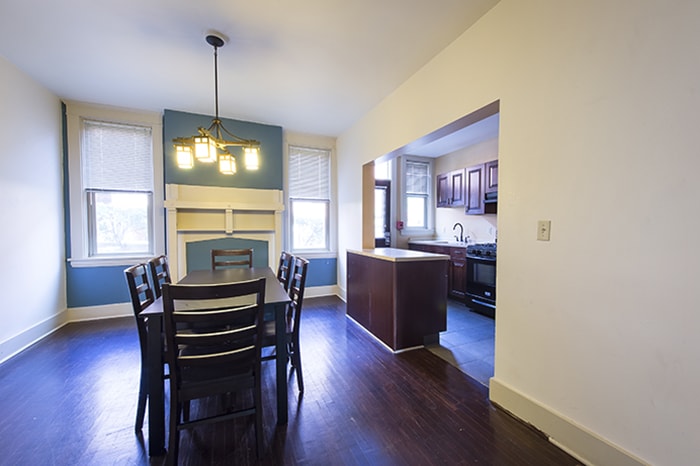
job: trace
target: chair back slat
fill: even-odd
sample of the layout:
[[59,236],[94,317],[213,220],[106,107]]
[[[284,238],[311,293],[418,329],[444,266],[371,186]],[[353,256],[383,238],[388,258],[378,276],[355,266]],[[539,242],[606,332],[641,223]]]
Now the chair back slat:
[[288,291],[291,301],[288,305],[287,310],[287,317],[288,323],[292,325],[293,332],[297,333],[300,324],[300,320],[304,296],[305,286],[309,261],[301,257],[293,257],[292,266]]
[[277,279],[283,286],[286,292],[289,288],[289,284],[291,277],[291,271],[290,271],[294,256],[287,252],[283,250],[280,255],[277,273]]
[[[244,282],[215,285],[178,285],[166,284],[163,288],[163,304],[167,344],[176,350],[168,352],[170,369],[179,386],[195,380],[200,384],[208,380],[225,378],[246,373],[253,374],[255,368],[260,362],[265,283],[265,278]],[[234,300],[250,302],[244,305],[228,304]],[[206,368],[215,366],[218,370],[206,372]]]
[[135,317],[139,317],[140,313],[153,303],[155,299],[155,294],[148,277],[148,270],[146,264],[139,263],[124,270],[125,277],[127,282],[132,307]]
[[249,249],[211,249],[211,269],[213,270],[224,267],[235,267],[246,266],[252,268],[253,266],[253,249],[247,248]]
[[171,283],[171,276],[167,256],[165,255],[160,255],[149,260],[148,264],[153,282],[153,287],[156,299],[162,295],[162,286],[166,283]]

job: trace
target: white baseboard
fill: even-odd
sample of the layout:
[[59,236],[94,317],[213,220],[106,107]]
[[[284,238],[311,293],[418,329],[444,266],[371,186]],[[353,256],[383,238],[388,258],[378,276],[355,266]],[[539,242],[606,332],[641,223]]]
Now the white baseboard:
[[92,320],[105,319],[119,317],[133,316],[133,311],[130,303],[117,303],[107,305],[72,308],[67,309],[68,322],[74,322]]
[[28,329],[4,341],[0,342],[0,363],[4,362],[16,355],[33,344],[49,335],[67,323],[68,319],[66,311],[64,310],[34,325]]
[[544,433],[552,443],[587,465],[646,466],[647,463],[582,426],[521,393],[494,377],[490,379],[489,396],[491,401],[510,413]]
[[305,289],[304,296],[306,298],[311,297],[315,297],[339,295],[339,289],[337,285],[332,285],[330,286],[324,286],[308,287]]

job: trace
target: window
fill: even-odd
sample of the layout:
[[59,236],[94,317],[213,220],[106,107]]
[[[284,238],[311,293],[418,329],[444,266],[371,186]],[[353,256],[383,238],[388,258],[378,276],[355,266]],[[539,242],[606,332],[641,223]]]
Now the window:
[[405,169],[405,206],[406,228],[414,228],[427,229],[429,224],[428,213],[428,207],[430,204],[430,165],[428,162],[413,160],[406,160],[404,165]]
[[289,182],[290,228],[291,247],[292,251],[328,251],[330,247],[329,243],[330,203],[331,151],[324,149],[319,149],[296,146],[289,146]]
[[163,251],[163,211],[156,206],[162,206],[162,149],[160,116],[70,103],[67,108],[69,160],[71,259],[72,266],[91,265],[118,265],[132,263],[133,259],[150,257]]
[[153,191],[152,136],[150,127],[127,125],[85,120],[83,124],[82,166],[84,198],[86,202],[88,225],[88,257],[109,255],[131,254],[154,255],[152,225]]

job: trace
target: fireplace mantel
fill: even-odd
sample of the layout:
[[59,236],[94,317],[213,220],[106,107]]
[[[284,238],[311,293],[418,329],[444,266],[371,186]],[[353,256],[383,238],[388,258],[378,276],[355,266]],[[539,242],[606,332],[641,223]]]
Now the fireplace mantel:
[[164,205],[166,212],[167,249],[172,273],[178,280],[186,274],[186,246],[188,242],[222,238],[244,238],[268,241],[269,266],[276,267],[276,259],[282,249],[282,213],[284,209],[283,192],[279,190],[256,189],[167,184]]

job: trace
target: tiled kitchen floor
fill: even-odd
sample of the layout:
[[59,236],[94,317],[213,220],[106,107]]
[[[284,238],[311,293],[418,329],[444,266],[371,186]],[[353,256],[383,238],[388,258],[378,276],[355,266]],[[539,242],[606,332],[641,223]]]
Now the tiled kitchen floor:
[[452,300],[448,300],[447,325],[447,331],[440,333],[440,345],[427,346],[429,350],[481,383],[487,387],[489,383],[489,378],[493,376],[494,370],[494,345],[495,323],[494,319],[473,312],[463,304]]

